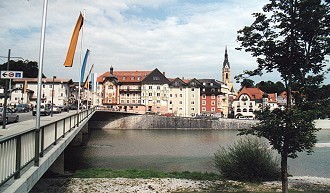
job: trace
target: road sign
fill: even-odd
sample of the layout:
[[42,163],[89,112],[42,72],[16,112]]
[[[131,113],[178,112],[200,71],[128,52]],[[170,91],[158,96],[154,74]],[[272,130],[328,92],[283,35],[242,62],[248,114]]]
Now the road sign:
[[1,71],[1,79],[12,79],[19,78],[23,78],[23,71]]

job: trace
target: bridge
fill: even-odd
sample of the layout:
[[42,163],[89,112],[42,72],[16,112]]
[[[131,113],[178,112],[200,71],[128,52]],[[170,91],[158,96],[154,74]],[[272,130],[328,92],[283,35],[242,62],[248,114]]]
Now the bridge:
[[57,173],[64,173],[64,156],[63,151],[70,143],[76,140],[81,141],[83,133],[88,131],[88,122],[95,112],[95,107],[81,112],[62,113],[57,116],[49,117],[51,116],[43,117],[41,118],[40,129],[36,129],[35,124],[35,119],[6,126],[9,127],[0,131],[0,192],[9,193],[17,192],[18,193],[29,192],[42,176],[48,169],[55,171]]

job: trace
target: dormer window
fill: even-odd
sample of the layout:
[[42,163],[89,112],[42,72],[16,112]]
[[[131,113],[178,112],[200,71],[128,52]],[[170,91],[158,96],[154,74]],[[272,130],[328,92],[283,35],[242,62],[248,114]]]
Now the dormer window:
[[123,80],[126,80],[126,77],[124,75]]
[[134,80],[134,77],[131,77],[131,80]]
[[160,78],[155,76],[154,75],[153,80],[160,80]]

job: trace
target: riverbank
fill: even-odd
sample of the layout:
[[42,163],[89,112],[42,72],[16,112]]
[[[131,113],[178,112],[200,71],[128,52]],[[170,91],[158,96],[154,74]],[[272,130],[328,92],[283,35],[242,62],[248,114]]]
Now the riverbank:
[[[217,191],[215,192],[281,192],[281,182],[277,181],[273,182],[266,182],[259,184],[244,183],[235,181],[227,181],[217,180],[213,181],[205,180],[192,180],[186,179],[164,178],[141,179],[141,178],[134,179],[124,178],[55,178],[47,179],[43,178],[38,183],[31,191],[30,193],[79,193],[85,192],[88,193],[108,193],[112,192],[125,193],[130,193],[134,192],[139,193],[152,193],[159,192],[157,193],[178,192],[204,192],[204,193]],[[330,192],[330,178],[304,177],[289,177],[289,189],[291,190],[308,192],[310,193],[314,192],[323,193]]]

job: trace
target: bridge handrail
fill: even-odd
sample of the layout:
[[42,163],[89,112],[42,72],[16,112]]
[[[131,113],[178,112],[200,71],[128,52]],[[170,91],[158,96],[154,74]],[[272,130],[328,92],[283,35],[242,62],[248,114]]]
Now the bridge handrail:
[[34,166],[39,166],[39,161],[40,157],[43,157],[45,151],[53,145],[57,144],[58,140],[65,137],[65,135],[76,127],[78,127],[80,123],[90,116],[94,111],[95,113],[95,108],[91,108],[87,110],[81,111],[80,112],[57,120],[53,122],[41,125],[40,129],[32,128],[10,135],[0,138],[0,186],[4,185],[6,182],[14,177],[16,179],[20,178],[22,170],[32,166],[30,163],[34,162]]

